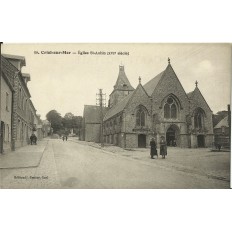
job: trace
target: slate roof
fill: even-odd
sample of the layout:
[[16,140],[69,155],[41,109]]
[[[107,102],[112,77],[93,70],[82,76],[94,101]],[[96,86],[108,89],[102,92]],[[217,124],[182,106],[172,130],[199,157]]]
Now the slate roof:
[[[101,123],[101,111],[100,106],[90,105],[85,105],[84,107],[84,111],[83,116],[85,119],[85,123]],[[103,107],[103,118],[108,110],[108,107]]]
[[114,106],[113,107],[109,109],[104,118],[104,122],[105,121],[112,117],[123,110],[127,104],[129,100],[130,100],[132,96],[134,91],[132,92]]
[[155,89],[158,83],[162,77],[165,71],[165,70],[163,71],[156,76],[145,84],[143,87],[149,96],[151,96]]
[[223,126],[225,127],[229,127],[228,120],[228,116],[227,116],[219,122],[214,128],[214,129],[221,128]]
[[119,66],[119,72],[117,80],[115,85],[114,86],[114,91],[115,89],[120,90],[134,90],[134,89],[131,85],[126,75],[124,70],[124,66]]

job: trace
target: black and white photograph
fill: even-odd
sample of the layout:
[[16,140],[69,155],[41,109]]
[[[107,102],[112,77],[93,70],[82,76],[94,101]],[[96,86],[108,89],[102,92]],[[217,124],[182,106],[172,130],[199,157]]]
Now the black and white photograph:
[[15,44],[1,43],[1,76],[0,87],[1,93],[0,110],[0,189],[226,189],[230,188],[230,148],[231,114],[230,106],[231,52],[231,44],[221,43],[162,43],[85,43]]

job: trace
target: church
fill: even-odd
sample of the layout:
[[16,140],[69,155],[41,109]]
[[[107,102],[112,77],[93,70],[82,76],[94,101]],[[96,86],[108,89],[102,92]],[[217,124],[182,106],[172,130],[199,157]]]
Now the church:
[[111,144],[125,148],[144,148],[149,146],[151,138],[155,138],[158,145],[161,138],[165,138],[168,146],[173,146],[190,148],[211,147],[213,142],[214,136],[213,132],[212,111],[201,93],[196,80],[194,91],[186,93],[177,76],[168,57],[168,65],[164,70],[144,85],[141,84],[141,78],[139,78],[138,86],[134,89],[131,85],[126,75],[124,66],[119,66],[119,72],[117,80],[109,97],[109,103],[103,119],[103,136],[105,144]]

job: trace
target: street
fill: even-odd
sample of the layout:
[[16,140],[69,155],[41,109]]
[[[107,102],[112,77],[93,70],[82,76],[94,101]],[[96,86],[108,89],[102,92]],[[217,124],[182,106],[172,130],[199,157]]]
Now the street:
[[[206,173],[199,169],[191,168],[187,162],[181,165],[174,161],[179,159],[171,154],[174,152],[170,149],[170,153],[164,161],[161,158],[152,160],[149,157],[149,149],[136,151],[126,151],[120,148],[115,147],[123,152],[114,152],[97,148],[89,145],[87,143],[71,139],[64,141],[60,139],[49,139],[41,142],[45,147],[40,163],[37,167],[4,169],[0,169],[1,184],[1,188],[33,188],[37,189],[44,188],[91,189],[135,189],[192,188],[229,188],[229,153],[214,154],[210,153],[207,156],[211,155],[214,160],[214,167],[210,162],[210,158],[208,158],[209,162],[203,163],[203,167]],[[175,152],[180,150],[180,154],[187,150],[178,148]],[[192,149],[189,149],[190,154],[185,157],[194,157],[191,153]],[[221,176],[217,174],[217,167],[219,169]],[[191,160],[194,166],[199,164]],[[200,156],[197,157],[192,159],[200,160]],[[215,157],[221,161],[216,163]],[[221,154],[221,159],[217,158]],[[207,163],[209,163],[209,167],[206,167]],[[134,154],[133,158],[130,154]]]

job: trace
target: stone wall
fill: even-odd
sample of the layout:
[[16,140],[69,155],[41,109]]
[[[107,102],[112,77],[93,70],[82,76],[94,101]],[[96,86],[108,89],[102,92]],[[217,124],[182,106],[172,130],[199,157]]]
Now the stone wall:
[[85,141],[89,142],[93,142],[100,143],[100,129],[101,125],[99,124],[86,124],[85,127]]

